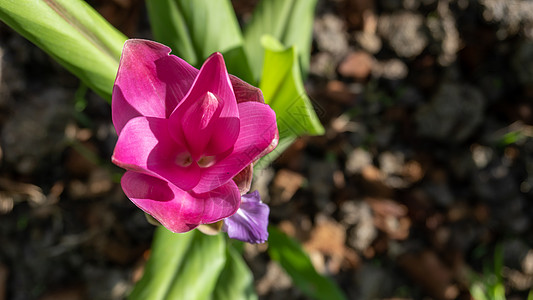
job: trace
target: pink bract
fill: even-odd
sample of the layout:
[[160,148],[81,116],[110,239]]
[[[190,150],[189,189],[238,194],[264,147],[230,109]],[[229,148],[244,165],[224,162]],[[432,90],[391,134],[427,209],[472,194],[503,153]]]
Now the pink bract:
[[249,188],[252,162],[276,148],[278,136],[275,114],[271,108],[264,103],[261,91],[236,77],[228,74],[222,55],[218,52],[211,55],[198,70],[174,55],[169,55],[171,49],[156,42],[134,39],[125,42],[112,95],[112,120],[119,137],[112,158],[114,163],[127,170],[121,181],[123,190],[133,203],[156,219],[171,231],[186,232],[202,224],[213,223],[233,215],[241,204],[241,192]]

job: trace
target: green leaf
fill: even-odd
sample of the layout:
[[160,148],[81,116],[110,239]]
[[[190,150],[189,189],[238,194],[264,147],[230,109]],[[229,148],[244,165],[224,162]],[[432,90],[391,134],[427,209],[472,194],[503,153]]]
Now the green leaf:
[[312,104],[305,91],[299,69],[299,65],[295,48],[291,47],[284,49],[282,45],[272,37],[266,36],[262,39],[262,43],[265,48],[265,62],[261,81],[259,87],[262,91],[266,103],[270,105],[276,114],[280,139],[279,144],[276,150],[261,159],[257,164],[257,168],[261,168],[271,162],[291,144],[299,136],[304,134],[315,135],[320,135],[324,133],[324,129],[319,120]]
[[484,290],[481,282],[477,282],[470,287],[470,293],[473,299],[478,300],[488,300],[486,296],[485,297],[485,292]]
[[246,265],[236,250],[226,243],[222,234],[211,236],[206,235],[196,230],[181,234],[172,233],[160,225],[156,230],[152,246],[152,252],[146,265],[143,277],[135,286],[128,298],[132,300],[149,299],[159,300],[166,299],[189,299],[194,300],[215,299],[255,299],[256,297],[252,288],[252,276]]
[[249,83],[253,85],[257,85],[255,81],[249,64],[246,58],[246,54],[242,45],[241,46],[222,52],[227,67],[228,73],[232,74]]
[[173,49],[173,53],[195,66],[199,67],[208,56],[217,51],[222,53],[225,57],[230,73],[240,77],[244,80],[249,80],[253,78],[246,58],[242,49],[243,40],[241,31],[231,4],[229,0],[147,0],[147,5],[149,17],[155,39],[167,45]]
[[145,267],[144,274],[141,280],[136,284],[134,289],[128,299],[165,299],[169,289],[173,283],[176,273],[179,272],[180,268],[183,263],[185,256],[190,249],[191,243],[195,236],[196,232],[191,232],[183,234],[173,234],[162,226],[158,226],[155,232],[150,258]]
[[300,59],[302,75],[306,76],[309,65],[312,30],[315,9],[317,0],[262,0],[255,9],[250,23],[244,29],[245,49],[250,61],[251,67],[255,78],[259,79],[264,61],[263,58],[264,54],[261,44],[261,40],[264,35],[270,35],[280,41],[285,46],[295,46]]
[[215,288],[213,299],[222,300],[247,300],[258,299],[253,289],[253,277],[248,267],[239,253],[232,247],[228,244],[226,255],[227,258],[225,267],[220,275],[219,279]]
[[19,33],[42,49],[79,78],[92,89],[104,98],[110,100],[113,85],[119,62],[122,47],[126,37],[113,27],[107,21],[85,2],[80,0],[35,0],[31,1],[9,0],[1,0],[0,5],[0,19]]
[[334,300],[339,299],[346,299],[345,295],[333,281],[317,273],[307,255],[302,249],[300,244],[273,226],[269,226],[269,231],[268,252],[273,261],[278,261],[292,279],[294,284],[306,295],[314,299]]

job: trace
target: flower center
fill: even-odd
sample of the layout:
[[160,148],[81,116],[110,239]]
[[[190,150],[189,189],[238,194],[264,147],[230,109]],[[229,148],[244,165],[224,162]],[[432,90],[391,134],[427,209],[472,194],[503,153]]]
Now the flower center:
[[[175,161],[176,164],[182,167],[187,167],[191,165],[193,161],[193,159],[190,153],[186,152],[177,155]],[[199,165],[199,167],[203,168],[207,168],[210,167],[215,164],[215,156],[203,156],[195,162]]]
[[178,154],[175,160],[175,163],[180,166],[183,167],[187,167],[191,165],[193,161],[191,156],[190,153],[186,152]]
[[207,168],[211,166],[215,163],[215,157],[213,156],[202,156],[197,162],[200,167],[203,168]]

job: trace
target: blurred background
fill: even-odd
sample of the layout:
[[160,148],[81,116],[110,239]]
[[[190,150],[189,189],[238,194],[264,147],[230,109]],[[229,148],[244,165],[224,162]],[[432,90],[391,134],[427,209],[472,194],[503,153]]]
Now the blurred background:
[[[270,222],[302,243],[317,270],[337,282],[349,299],[497,299],[503,290],[509,299],[526,299],[533,283],[533,2],[516,0],[319,0],[314,25],[310,74],[305,86],[326,131],[325,136],[300,138],[273,164],[256,175],[254,186],[271,208]],[[140,276],[147,258],[154,228],[124,195],[118,183],[122,172],[109,161],[117,137],[111,122],[110,106],[35,46],[4,25],[0,25],[0,299],[123,299]],[[245,245],[244,256],[253,271],[259,299],[306,299],[280,267],[268,258],[266,245]],[[151,38],[144,1],[138,0],[88,0],[105,18],[129,37]],[[247,22],[257,1],[233,0],[239,22]],[[486,298],[478,296],[481,289],[487,289]]]

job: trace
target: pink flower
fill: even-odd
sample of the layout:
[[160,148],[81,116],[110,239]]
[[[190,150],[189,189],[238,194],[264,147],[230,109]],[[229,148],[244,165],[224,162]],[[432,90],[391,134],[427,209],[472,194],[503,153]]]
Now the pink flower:
[[[241,204],[241,194],[248,191],[252,172],[251,163],[274,149],[278,141],[278,134],[274,112],[264,101],[260,90],[227,73],[222,55],[216,52],[208,58],[199,71],[175,55],[169,55],[171,49],[156,42],[132,39],[125,42],[112,97],[112,117],[118,138],[112,159],[114,163],[127,170],[121,181],[123,190],[132,202],[173,232],[187,232],[202,224],[210,224],[235,215]],[[263,240],[256,235],[253,240]]]

